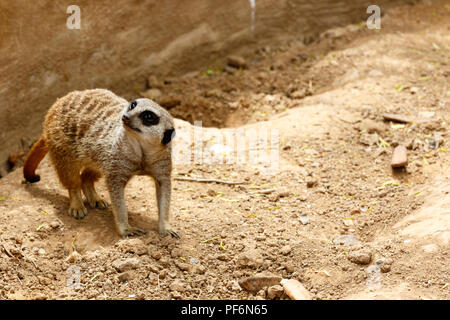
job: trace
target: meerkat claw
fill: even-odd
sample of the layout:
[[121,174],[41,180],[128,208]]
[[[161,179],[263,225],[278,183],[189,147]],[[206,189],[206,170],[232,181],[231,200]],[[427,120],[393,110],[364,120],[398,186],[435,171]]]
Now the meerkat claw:
[[87,216],[88,212],[86,207],[83,207],[79,208],[70,208],[69,210],[69,214],[75,218],[75,219],[80,220]]
[[131,236],[138,236],[146,234],[146,231],[143,230],[139,228],[132,227],[128,227],[123,233],[123,235],[128,237]]
[[98,200],[92,203],[90,203],[90,205],[92,208],[105,209],[110,205],[105,201],[101,199],[99,200]]
[[163,236],[164,237],[169,235],[174,238],[179,239],[180,237],[180,236],[176,230],[171,229],[167,229],[163,231],[160,231],[161,236]]
[[170,235],[174,238],[179,239],[180,237],[180,235],[174,230],[170,230],[168,231]]

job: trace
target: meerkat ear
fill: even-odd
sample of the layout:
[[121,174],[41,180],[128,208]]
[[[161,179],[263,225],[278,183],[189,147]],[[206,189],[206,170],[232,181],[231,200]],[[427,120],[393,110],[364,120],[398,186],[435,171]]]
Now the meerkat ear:
[[130,102],[128,109],[128,111],[132,110],[137,106],[137,102],[134,100]]
[[169,129],[164,132],[163,138],[161,143],[164,145],[168,144],[175,136],[175,130],[173,129]]

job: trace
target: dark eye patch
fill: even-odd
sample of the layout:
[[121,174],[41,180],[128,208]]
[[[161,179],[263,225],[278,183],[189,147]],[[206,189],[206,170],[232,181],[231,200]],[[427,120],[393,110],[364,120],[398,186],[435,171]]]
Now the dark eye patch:
[[156,125],[159,123],[159,118],[156,114],[151,111],[147,111],[149,110],[142,112],[139,116],[141,119],[143,124],[147,126]]
[[130,105],[129,106],[128,110],[132,110],[133,109],[137,106],[137,102],[136,101],[132,101]]

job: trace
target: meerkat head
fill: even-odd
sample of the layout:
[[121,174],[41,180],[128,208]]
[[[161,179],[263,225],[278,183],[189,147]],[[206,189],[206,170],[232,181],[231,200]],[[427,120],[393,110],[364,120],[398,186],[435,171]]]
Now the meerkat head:
[[172,117],[166,110],[150,99],[142,98],[130,102],[124,109],[122,115],[122,121],[125,128],[131,132],[140,140],[153,145],[166,145],[171,142],[171,141],[175,135],[175,131]]

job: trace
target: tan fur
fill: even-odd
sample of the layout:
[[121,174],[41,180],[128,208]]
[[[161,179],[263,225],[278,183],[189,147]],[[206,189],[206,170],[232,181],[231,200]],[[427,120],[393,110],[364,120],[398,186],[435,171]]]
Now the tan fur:
[[[174,128],[172,118],[168,112],[154,102],[148,99],[138,99],[136,108],[129,110],[130,103],[107,90],[95,89],[96,90],[74,91],[59,99],[49,110],[45,119],[43,133],[39,141],[31,150],[24,167],[24,177],[32,183],[39,180],[34,171],[47,150],[62,184],[69,192],[70,214],[79,220],[88,214],[83,202],[82,192],[91,207],[106,208],[107,203],[99,197],[93,185],[101,176],[105,177],[111,201],[118,232],[123,236],[143,233],[140,229],[129,226],[124,194],[125,185],[133,175],[149,175],[155,179],[159,216],[159,232],[163,235],[179,236],[169,225],[169,213],[171,189],[171,143],[163,144],[165,132]],[[148,110],[159,116],[159,123],[151,126],[144,125],[140,117],[141,113]]]

